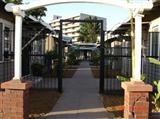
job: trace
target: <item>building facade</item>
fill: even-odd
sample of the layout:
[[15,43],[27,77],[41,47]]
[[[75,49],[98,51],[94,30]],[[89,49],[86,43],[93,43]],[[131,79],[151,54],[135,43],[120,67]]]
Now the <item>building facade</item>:
[[[63,35],[70,36],[68,37],[72,37],[72,42],[75,43],[76,43],[79,36],[78,30],[80,29],[80,24],[82,23],[78,22],[72,23],[65,22],[64,24],[63,22]],[[79,13],[81,14],[70,17],[64,18],[60,18],[52,20],[50,24],[51,24],[52,28],[58,30],[60,29],[60,22],[58,22],[62,19],[78,20],[84,20],[85,18],[92,17],[97,17],[98,20],[102,20],[104,21],[103,24],[104,24],[103,26],[103,30],[106,30],[106,18],[96,16],[92,15],[85,14],[83,13]]]

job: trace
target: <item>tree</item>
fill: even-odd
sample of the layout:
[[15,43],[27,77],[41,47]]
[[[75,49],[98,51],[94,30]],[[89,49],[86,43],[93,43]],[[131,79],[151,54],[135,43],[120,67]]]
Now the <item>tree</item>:
[[[85,42],[90,42],[94,43],[97,42],[97,38],[100,32],[100,25],[97,21],[96,23],[94,22],[95,23],[92,22],[88,23],[90,22],[85,22],[83,23],[82,23],[79,31],[78,31],[80,35],[79,36],[78,41]],[[83,20],[97,20],[97,17],[92,17],[94,18],[90,17],[88,17],[85,19]]]
[[[45,7],[41,7],[39,8],[35,8],[37,9],[30,10],[26,12],[27,16],[31,15],[38,19],[40,19],[44,16],[46,16],[45,10],[46,12],[47,10],[47,8]],[[13,3],[18,4],[22,4],[23,0],[5,0],[6,3]]]
[[26,13],[28,16],[31,15],[35,17],[36,19],[40,19],[44,16],[46,16],[45,10],[46,12],[47,10],[47,8],[45,7],[39,7],[41,8],[37,8],[26,12]]
[[22,2],[22,0],[5,0],[6,3],[10,3],[21,4]]

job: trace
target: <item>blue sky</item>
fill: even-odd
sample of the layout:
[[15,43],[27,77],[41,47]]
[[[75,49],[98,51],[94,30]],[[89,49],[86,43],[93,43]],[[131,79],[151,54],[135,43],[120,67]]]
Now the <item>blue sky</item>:
[[[55,15],[59,15],[64,17],[78,15],[80,13],[84,13],[92,15],[100,16],[101,17],[105,17],[107,20],[107,28],[108,30],[112,28],[115,25],[125,20],[129,15],[129,11],[125,9],[113,6],[108,5],[85,3],[71,3],[67,4],[60,4],[47,6],[47,13],[45,18],[43,18],[44,21],[49,22],[52,20],[54,14]],[[146,0],[132,0],[134,3],[139,2],[148,1]],[[31,2],[33,2],[33,0],[23,0],[24,3]]]

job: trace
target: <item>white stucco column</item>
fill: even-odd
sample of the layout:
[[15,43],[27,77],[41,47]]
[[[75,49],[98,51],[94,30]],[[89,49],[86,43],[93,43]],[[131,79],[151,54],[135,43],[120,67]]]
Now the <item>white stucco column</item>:
[[139,14],[136,14],[135,17],[135,57],[134,61],[135,61],[134,73],[134,77],[133,81],[141,81],[141,51],[142,37],[142,19],[143,15]]
[[21,70],[22,72],[22,23],[23,17],[19,15],[16,15],[15,18],[15,45],[14,60],[14,75],[13,80],[20,80],[20,79],[22,75]]
[[24,11],[22,11],[18,6],[14,6],[16,7],[13,7],[13,12],[15,15],[15,44],[14,59],[14,75],[13,80],[20,80],[22,76],[22,71],[21,73],[22,69],[22,24],[23,18],[25,15]]

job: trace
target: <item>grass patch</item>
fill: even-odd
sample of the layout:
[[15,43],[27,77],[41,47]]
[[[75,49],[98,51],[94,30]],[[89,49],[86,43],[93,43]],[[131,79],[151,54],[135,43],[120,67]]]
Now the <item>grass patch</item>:
[[30,104],[29,102],[30,106],[29,119],[37,119],[42,116],[51,111],[53,107],[59,98],[60,97],[60,93],[56,92],[58,91],[52,90],[32,90],[34,89],[30,90]]
[[121,95],[116,94],[118,95],[113,94],[115,95],[109,94],[105,95],[102,95],[103,99],[103,103],[105,108],[107,112],[110,112],[114,114],[115,116],[115,118],[122,118],[123,117],[124,105],[124,97],[125,96]]

